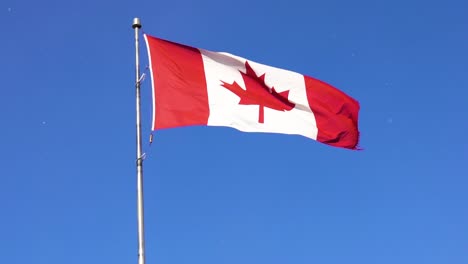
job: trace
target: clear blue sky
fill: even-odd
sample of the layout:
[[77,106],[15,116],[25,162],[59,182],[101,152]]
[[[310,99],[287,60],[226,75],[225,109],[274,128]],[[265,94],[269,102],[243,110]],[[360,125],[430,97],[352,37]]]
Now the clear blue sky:
[[[0,108],[0,263],[19,264],[137,263],[135,173],[134,45],[131,24],[133,17],[140,16],[146,33],[206,49],[230,52],[265,64],[297,71],[331,83],[360,101],[361,146],[366,150],[359,152],[333,148],[299,136],[245,133],[233,129],[197,127],[167,130],[156,133],[154,145],[148,149],[151,101],[149,78],[143,84],[143,112],[145,148],[145,191],[147,263],[254,264],[311,264],[387,264],[457,264],[468,263],[468,109],[468,3],[464,1],[336,1],[253,1],[195,1],[3,0],[0,5],[0,67],[1,85]],[[147,66],[146,49],[142,44],[142,65]]]

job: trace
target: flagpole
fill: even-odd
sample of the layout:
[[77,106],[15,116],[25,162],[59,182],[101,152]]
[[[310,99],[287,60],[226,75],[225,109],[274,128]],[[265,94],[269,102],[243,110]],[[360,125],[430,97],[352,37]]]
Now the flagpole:
[[141,27],[141,23],[139,18],[134,18],[132,26],[135,32],[136,75],[136,129],[137,157],[136,161],[137,173],[137,211],[138,233],[138,264],[145,264],[145,250],[144,227],[144,217],[143,194],[143,159],[142,148],[141,117],[140,110],[141,106],[140,99],[140,76],[139,53],[139,30]]

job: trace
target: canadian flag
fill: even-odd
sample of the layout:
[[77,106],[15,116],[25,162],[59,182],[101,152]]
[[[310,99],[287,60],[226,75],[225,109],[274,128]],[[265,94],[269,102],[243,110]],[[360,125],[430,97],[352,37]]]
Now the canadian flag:
[[231,127],[246,132],[264,132],[301,135],[337,147],[356,149],[359,140],[358,121],[359,103],[341,91],[322,81],[294,72],[261,64],[227,53],[204,50],[150,36],[145,34],[150,66],[153,91],[153,130],[196,125]]

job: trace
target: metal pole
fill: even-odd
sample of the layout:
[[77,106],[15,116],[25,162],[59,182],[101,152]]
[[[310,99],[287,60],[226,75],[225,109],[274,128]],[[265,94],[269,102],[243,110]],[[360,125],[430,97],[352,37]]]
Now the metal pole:
[[137,158],[136,162],[137,170],[137,204],[138,238],[138,264],[145,264],[145,250],[144,227],[144,217],[143,194],[143,161],[142,146],[141,123],[141,117],[140,110],[141,106],[140,99],[140,76],[139,53],[139,30],[141,27],[141,23],[139,18],[134,18],[132,26],[135,31],[135,41],[136,63],[136,127]]

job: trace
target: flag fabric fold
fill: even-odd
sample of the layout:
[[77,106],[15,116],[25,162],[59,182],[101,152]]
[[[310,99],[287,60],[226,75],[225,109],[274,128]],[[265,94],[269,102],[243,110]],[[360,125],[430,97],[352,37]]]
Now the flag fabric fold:
[[262,64],[228,53],[210,51],[181,44],[158,38],[145,34],[153,89],[153,130],[197,125],[230,127],[245,132],[258,132],[300,135],[332,146],[356,150],[359,140],[358,119],[359,103],[347,94],[320,80],[291,71]]

